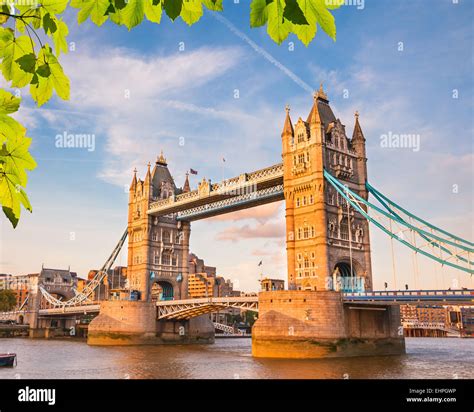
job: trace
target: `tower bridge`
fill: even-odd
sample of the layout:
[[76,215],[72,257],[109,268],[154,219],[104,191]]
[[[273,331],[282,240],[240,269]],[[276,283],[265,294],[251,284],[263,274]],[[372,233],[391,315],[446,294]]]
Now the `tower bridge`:
[[[317,357],[404,354],[404,338],[399,333],[400,321],[399,304],[409,301],[473,303],[472,291],[425,291],[373,292],[369,223],[412,251],[416,259],[418,255],[473,275],[474,244],[435,226],[404,209],[368,183],[366,141],[356,111],[352,137],[347,137],[345,125],[333,113],[327,96],[322,87],[314,95],[312,107],[305,121],[301,117],[293,124],[287,107],[281,138],[282,162],[217,183],[202,178],[196,190],[191,190],[187,174],[182,188],[176,185],[162,152],[152,168],[149,162],[143,181],[134,172],[129,192],[127,229],[107,261],[86,290],[66,302],[56,300],[43,289],[39,291],[58,311],[40,312],[47,317],[86,306],[93,292],[101,282],[128,237],[128,257],[127,274],[135,300],[109,300],[100,303],[100,313],[90,324],[88,342],[97,345],[213,342],[215,329],[206,314],[227,307],[259,311],[259,317],[252,330],[252,354],[258,357]],[[187,291],[189,246],[192,221],[283,200],[285,207],[288,290],[261,292],[258,297],[190,300]],[[168,301],[152,301],[158,290],[166,291]]]

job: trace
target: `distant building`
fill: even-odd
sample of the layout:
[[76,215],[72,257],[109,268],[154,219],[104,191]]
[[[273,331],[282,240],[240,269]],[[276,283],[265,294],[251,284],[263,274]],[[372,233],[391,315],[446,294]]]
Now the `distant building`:
[[284,280],[280,279],[275,279],[265,278],[260,281],[261,285],[261,290],[264,291],[269,291],[284,290]]
[[10,274],[0,274],[0,290],[6,289],[10,288],[8,287],[11,277],[13,276]]
[[194,253],[190,253],[189,257],[188,292],[188,298],[221,297],[234,296],[233,285],[231,281],[216,275],[216,267],[205,265],[204,260],[197,257]]
[[400,305],[401,319],[404,328],[406,336],[451,336],[474,337],[474,308],[467,306],[460,306],[456,305],[452,306],[428,305],[414,304]]

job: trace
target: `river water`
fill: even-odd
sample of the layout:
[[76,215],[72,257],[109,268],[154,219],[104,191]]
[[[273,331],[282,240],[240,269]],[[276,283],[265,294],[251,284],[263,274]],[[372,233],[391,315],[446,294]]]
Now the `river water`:
[[18,356],[18,364],[16,368],[0,368],[0,379],[9,378],[49,379],[56,378],[121,378],[125,379],[144,378],[211,378],[215,379],[252,378],[406,378],[438,378],[451,379],[474,378],[474,339],[446,338],[406,338],[407,355],[401,356],[367,357],[353,358],[306,360],[255,359],[251,355],[251,338],[228,339],[217,339],[214,345],[139,346],[133,347],[89,347],[85,342],[70,340],[32,340],[25,338],[0,338],[0,353],[16,352]]

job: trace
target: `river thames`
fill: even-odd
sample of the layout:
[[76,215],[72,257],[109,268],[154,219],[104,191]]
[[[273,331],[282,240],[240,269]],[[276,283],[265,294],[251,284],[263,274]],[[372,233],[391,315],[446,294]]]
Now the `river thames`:
[[304,378],[313,379],[336,378],[343,379],[372,378],[376,379],[391,378],[423,378],[450,379],[474,378],[474,339],[444,338],[406,338],[407,354],[402,356],[369,357],[309,360],[256,359],[251,356],[251,338],[228,339],[217,339],[214,345],[137,346],[133,347],[89,347],[85,342],[70,340],[33,340],[22,338],[0,339],[0,353],[17,352],[18,362],[17,368],[0,368],[0,378],[33,379],[75,378],[156,379],[196,378],[203,379],[242,379],[267,378],[286,379]]

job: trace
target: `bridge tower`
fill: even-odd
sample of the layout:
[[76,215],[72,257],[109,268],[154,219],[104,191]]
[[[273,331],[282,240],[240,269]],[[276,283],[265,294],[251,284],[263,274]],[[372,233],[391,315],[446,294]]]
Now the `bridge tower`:
[[167,166],[166,160],[162,152],[152,169],[150,163],[144,180],[137,179],[135,170],[129,191],[128,230],[128,266],[127,273],[130,289],[140,292],[140,300],[111,300],[101,302],[100,313],[89,325],[88,334],[88,345],[131,345],[177,343],[214,343],[214,327],[208,316],[201,316],[186,320],[158,320],[155,300],[178,300],[187,298],[190,222],[178,221],[173,214],[156,217],[147,213],[152,203],[156,201],[164,201],[176,195],[190,190],[187,176],[183,188],[177,188]]
[[153,201],[165,199],[172,197],[189,189],[187,178],[183,189],[177,188],[169,171],[165,157],[161,154],[157,159],[152,172],[150,163],[144,180],[137,179],[135,169],[129,192],[128,227],[128,274],[131,290],[138,290],[140,294],[140,300],[148,301],[152,299],[183,299],[187,297],[187,285],[190,227],[190,222],[178,222],[173,215],[154,217],[146,213]]
[[389,305],[367,305],[345,304],[342,292],[372,290],[372,281],[370,247],[368,222],[356,211],[348,207],[344,199],[325,182],[324,169],[362,197],[367,198],[365,184],[367,177],[365,142],[357,112],[352,140],[347,137],[344,125],[334,115],[322,86],[315,94],[312,108],[306,121],[300,118],[293,126],[288,107],[282,134],[283,181],[286,211],[288,290],[259,292],[259,317],[252,329],[252,354],[256,357],[289,358],[308,358],[389,355],[405,353],[404,337],[400,333],[400,313],[398,307]]
[[323,170],[327,170],[354,191],[367,198],[365,184],[367,177],[365,139],[360,126],[357,113],[352,140],[346,136],[345,127],[334,115],[322,86],[314,95],[314,102],[306,121],[299,118],[295,125],[292,124],[288,106],[282,134],[282,154],[284,169],[284,190],[286,209],[288,284],[290,290],[317,290],[372,289],[372,281],[369,232],[367,219],[353,209],[349,209],[347,203],[324,179]]

